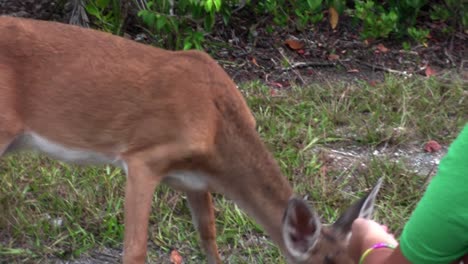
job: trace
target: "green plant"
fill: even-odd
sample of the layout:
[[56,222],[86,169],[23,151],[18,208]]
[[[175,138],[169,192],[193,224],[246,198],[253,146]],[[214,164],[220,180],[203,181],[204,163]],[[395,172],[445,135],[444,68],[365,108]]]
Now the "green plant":
[[303,30],[310,23],[315,24],[319,22],[323,19],[323,13],[321,12],[322,8],[322,0],[309,0],[305,1],[298,1],[294,3],[296,4],[293,8],[295,13],[297,17],[297,23],[298,29]]
[[420,13],[421,8],[427,4],[427,0],[389,0],[384,2],[386,2],[388,6],[388,9],[394,11],[398,17],[397,24],[395,29],[395,33],[400,37],[407,35],[407,28],[416,26],[416,20]]
[[431,20],[437,20],[446,22],[455,28],[459,26],[463,27],[464,29],[468,29],[468,4],[463,0],[445,0],[443,5],[439,4],[432,6],[432,9],[430,13]]
[[432,5],[432,9],[430,13],[430,17],[432,20],[447,21],[450,17],[450,11],[445,6],[438,4],[433,6]]
[[272,16],[273,18],[273,22],[278,25],[282,26],[286,26],[289,18],[288,13],[288,8],[287,3],[283,0],[266,0],[264,1],[260,1],[256,7],[257,11],[261,14],[268,14]]
[[429,36],[430,30],[426,29],[420,29],[413,27],[411,27],[407,29],[407,31],[409,36],[418,43],[426,46],[428,44],[426,44],[428,36]]
[[403,41],[402,46],[404,50],[409,51],[411,48],[411,44],[409,42],[405,41]]
[[217,14],[221,15],[224,23],[228,23],[231,13],[229,1],[215,0],[206,0],[202,1],[196,0],[182,0],[172,4],[170,0],[149,0],[146,7],[138,11],[138,15],[149,28],[150,31],[155,33],[158,37],[159,45],[173,49],[192,49],[190,48],[202,49],[202,44],[204,41],[204,34],[212,30]]
[[361,37],[365,39],[370,38],[386,38],[391,32],[395,31],[397,24],[398,20],[398,16],[396,12],[392,10],[388,11],[381,5],[377,4],[371,0],[361,1],[359,0],[355,2],[355,16],[361,20],[363,24],[363,28],[361,33]]
[[120,0],[87,0],[85,7],[86,12],[94,18],[94,23],[96,23],[99,28],[106,32],[112,33],[117,35],[121,35],[122,33],[121,29],[124,21],[122,16],[121,9]]
[[293,1],[283,0],[266,0],[264,1],[260,1],[255,8],[259,13],[271,15],[274,23],[280,26],[287,26],[292,22],[298,30],[303,30],[310,25],[316,24],[322,21],[324,16],[322,11],[323,11],[325,7],[333,7],[340,15],[344,10],[346,2],[345,0],[300,0]]

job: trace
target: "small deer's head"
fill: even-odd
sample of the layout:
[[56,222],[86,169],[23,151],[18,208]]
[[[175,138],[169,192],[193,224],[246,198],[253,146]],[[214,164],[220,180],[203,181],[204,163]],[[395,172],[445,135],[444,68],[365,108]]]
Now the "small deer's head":
[[370,219],[373,213],[375,199],[382,182],[382,177],[370,192],[364,197],[351,206],[338,218],[336,222],[328,226],[322,226],[319,218],[314,210],[302,200],[297,198],[291,198],[284,214],[282,232],[285,246],[290,256],[289,263],[294,264],[354,264],[354,262],[348,254],[347,249],[349,239],[351,235],[351,227],[354,220],[359,217]]

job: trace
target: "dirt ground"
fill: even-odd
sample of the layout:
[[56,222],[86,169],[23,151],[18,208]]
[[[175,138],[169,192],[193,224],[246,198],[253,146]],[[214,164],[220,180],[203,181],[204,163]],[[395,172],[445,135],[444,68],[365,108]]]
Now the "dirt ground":
[[[442,78],[449,78],[454,74],[460,75],[468,83],[467,33],[457,32],[448,37],[441,33],[442,25],[428,22],[431,29],[431,37],[427,47],[420,45],[413,46],[410,50],[402,50],[401,43],[390,40],[369,43],[359,39],[357,28],[346,18],[341,21],[336,30],[332,30],[326,20],[319,25],[304,32],[281,30],[277,28],[270,34],[264,28],[268,21],[252,21],[251,15],[241,13],[230,27],[224,26],[221,22],[217,22],[213,33],[207,37],[209,41],[224,43],[223,47],[212,48],[208,45],[207,50],[226,70],[236,82],[259,80],[274,89],[286,89],[294,84],[302,85],[317,83],[342,81],[351,82],[381,82],[387,72],[406,77],[414,75],[438,75]],[[417,171],[422,175],[431,174],[446,151],[446,146],[436,154],[425,153],[419,144],[415,144],[404,149],[388,149],[384,148],[377,150],[353,147],[341,147],[324,149],[333,159],[336,165],[344,168],[368,159],[371,155],[384,155],[398,159],[407,159],[410,167]],[[73,8],[73,0],[68,1],[64,4],[57,0],[0,0],[0,14],[49,20],[53,20],[68,23]],[[95,263],[116,263],[120,257],[120,250],[110,249],[94,250],[87,256],[71,261],[52,259],[47,263],[72,263],[76,264]],[[151,37],[132,24],[137,19],[130,13],[126,36],[149,44]]]

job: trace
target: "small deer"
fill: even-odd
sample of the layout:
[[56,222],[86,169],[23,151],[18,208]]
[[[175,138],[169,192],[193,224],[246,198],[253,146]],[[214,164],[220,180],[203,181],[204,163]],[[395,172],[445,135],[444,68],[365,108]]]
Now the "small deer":
[[152,198],[156,187],[161,184],[166,184],[186,194],[195,227],[199,231],[201,246],[206,254],[208,263],[221,263],[216,242],[215,220],[211,192],[221,193],[236,203],[260,224],[279,248],[289,263],[353,263],[346,251],[351,224],[357,216],[371,218],[375,197],[380,187],[380,180],[369,194],[353,205],[331,226],[322,226],[316,212],[303,200],[296,198],[290,185],[256,131],[255,119],[236,85],[220,66],[206,53],[198,51],[169,51],[141,44],[103,32],[60,23],[2,16],[0,22],[0,155],[21,150],[36,150],[57,159],[74,164],[109,164],[121,167],[126,174],[124,213],[124,248],[123,263],[128,264],[145,263],[147,249],[147,232]]

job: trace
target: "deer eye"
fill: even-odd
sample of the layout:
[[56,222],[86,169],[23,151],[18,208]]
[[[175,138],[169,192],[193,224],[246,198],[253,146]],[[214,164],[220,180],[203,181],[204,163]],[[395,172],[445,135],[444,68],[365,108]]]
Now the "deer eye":
[[332,256],[328,255],[324,257],[324,264],[335,264],[334,257],[335,256]]
[[339,250],[334,252],[326,255],[323,260],[323,264],[334,264],[339,263],[341,262],[337,261],[337,258],[342,252],[343,251]]

